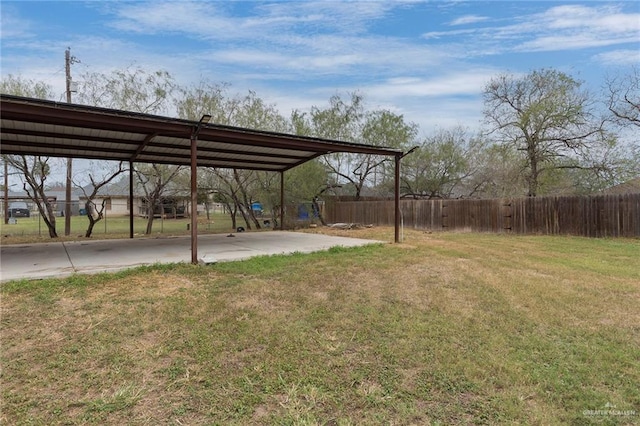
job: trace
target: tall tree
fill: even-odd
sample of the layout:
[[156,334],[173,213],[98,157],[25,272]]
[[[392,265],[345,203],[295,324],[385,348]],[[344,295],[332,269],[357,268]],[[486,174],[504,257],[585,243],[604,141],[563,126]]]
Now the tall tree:
[[[327,108],[313,107],[307,118],[305,114],[295,111],[292,116],[293,126],[299,131],[311,131],[313,136],[372,145],[399,148],[410,146],[417,133],[417,126],[413,123],[406,123],[403,116],[386,110],[367,111],[365,108],[362,96],[351,92],[349,101],[345,101],[338,95],[331,97]],[[343,153],[337,153],[323,157],[325,164],[337,183],[343,183],[353,188],[355,197],[359,199],[365,186],[376,186],[384,181],[388,173],[385,167],[392,161],[388,158],[370,155]]]
[[[161,210],[160,214],[164,214],[164,208],[161,202],[163,197],[169,194],[172,195],[181,192],[178,188],[173,188],[173,193],[167,190],[174,179],[184,168],[180,166],[173,166],[161,164],[137,164],[135,171],[136,175],[141,187],[145,194],[145,198],[147,205],[147,225],[145,234],[149,235],[152,231],[156,206],[160,205]],[[191,214],[197,214],[197,206],[192,206]]]
[[492,144],[484,148],[476,157],[472,160],[477,168],[477,172],[473,174],[464,185],[474,189],[473,196],[479,198],[491,198],[520,197],[527,192],[527,185],[524,176],[527,169],[526,161],[520,153],[512,145],[496,144]]
[[276,132],[286,132],[289,128],[289,124],[286,118],[281,115],[275,104],[268,104],[253,91],[249,91],[247,95],[238,98],[231,104],[235,106],[230,115],[228,124],[239,127]]
[[[85,208],[89,223],[85,235],[86,238],[90,238],[94,227],[99,221],[103,219],[107,200],[104,198],[99,206],[96,204],[95,200],[100,190],[111,182],[122,173],[126,170],[123,162],[119,162],[117,169],[104,171],[99,177],[95,172],[88,172],[89,185],[83,185],[78,182],[74,182],[75,186],[79,188],[83,193],[86,199],[85,204]],[[102,170],[98,166],[92,170]]]
[[148,72],[138,67],[131,67],[121,70],[113,70],[110,74],[100,73],[86,73],[81,76],[82,83],[76,98],[77,102],[93,106],[118,109],[140,113],[159,114],[167,111],[171,103],[171,97],[176,87],[173,77],[166,71],[160,70]]
[[279,112],[275,105],[265,103],[253,90],[242,96],[237,94],[233,95],[229,93],[230,85],[223,83],[219,84],[204,80],[196,85],[190,87],[178,89],[179,95],[175,101],[175,105],[180,118],[198,121],[205,114],[211,115],[211,123],[278,132],[286,132],[289,128],[289,123]]
[[[3,156],[5,161],[19,172],[27,196],[34,202],[48,229],[49,235],[53,238],[57,237],[55,210],[53,204],[53,200],[47,197],[45,184],[51,173],[50,159],[46,157],[17,155]],[[44,99],[50,99],[54,97],[51,86],[44,82],[27,79],[9,74],[0,81],[0,93],[12,95]]]
[[177,112],[180,118],[198,121],[204,114],[211,115],[210,123],[223,124],[229,124],[233,113],[236,107],[237,101],[230,99],[228,93],[229,85],[225,83],[218,84],[205,80],[201,80],[198,84],[188,87],[179,87],[177,90],[178,95],[175,101]]
[[614,159],[615,173],[606,173],[605,178],[600,180],[606,182],[610,185],[623,182],[636,177],[640,174],[640,138],[638,130],[640,126],[640,66],[636,65],[631,67],[628,73],[619,75],[615,77],[606,79],[606,98],[607,106],[613,117],[613,121],[622,128],[622,139],[629,143],[611,149],[608,153]]
[[299,204],[304,203],[311,203],[313,210],[317,215],[319,221],[326,226],[325,220],[321,213],[320,202],[323,196],[334,193],[336,189],[341,188],[339,184],[329,181],[329,174],[326,166],[321,160],[312,160],[289,171],[285,175],[285,191],[287,195],[287,200],[291,203]]
[[53,99],[54,95],[51,86],[45,82],[29,79],[25,79],[19,76],[15,76],[10,74],[0,80],[0,93],[11,95],[43,99]]
[[[171,74],[163,70],[149,72],[139,67],[132,66],[121,70],[114,70],[109,73],[86,73],[81,77],[82,83],[77,98],[78,102],[90,105],[142,113],[155,114],[166,113],[172,104],[173,95],[177,88],[176,84]],[[148,215],[146,234],[151,234],[154,220],[153,209],[165,193],[172,179],[180,173],[182,168],[177,166],[163,165],[137,165],[134,170],[151,210]],[[99,185],[103,182],[94,182],[95,185]]]
[[35,204],[47,228],[51,238],[57,238],[54,200],[46,196],[46,182],[51,173],[50,158],[47,157],[35,156],[28,157],[23,155],[5,155],[2,159],[19,172],[23,184],[23,188],[27,195]]
[[[198,121],[203,114],[208,114],[212,116],[211,122],[216,124],[229,125],[267,131],[284,132],[289,129],[289,123],[279,112],[275,106],[264,102],[255,92],[249,91],[245,96],[229,94],[229,84],[217,84],[204,80],[194,86],[180,89],[180,97],[175,101],[179,117]],[[261,224],[252,208],[252,203],[259,200],[263,186],[262,181],[270,182],[274,180],[265,178],[264,174],[251,170],[211,170],[205,172],[205,178],[208,182],[208,190],[215,192],[217,201],[224,203],[236,229],[237,213],[241,214],[245,222],[246,229],[260,228]]]
[[401,190],[404,196],[408,196],[416,198],[447,198],[465,196],[473,196],[485,183],[477,179],[471,186],[471,178],[478,173],[479,165],[476,160],[483,151],[484,147],[481,139],[470,137],[465,129],[459,126],[453,128],[440,130],[425,139],[415,152],[405,158],[403,162],[401,181]]
[[534,71],[525,76],[501,75],[491,80],[484,89],[484,114],[489,132],[501,143],[510,144],[523,153],[526,160],[527,169],[525,174],[529,196],[536,196],[540,192],[542,174],[555,169],[583,168],[590,167],[580,163],[580,154],[603,142],[602,121],[597,118],[592,101],[589,96],[581,87],[581,83],[568,75],[559,71],[548,69]]
[[632,67],[628,74],[615,77],[610,77],[606,79],[606,93],[607,107],[614,117],[614,121],[623,126],[629,126],[640,127],[640,66],[637,65]]

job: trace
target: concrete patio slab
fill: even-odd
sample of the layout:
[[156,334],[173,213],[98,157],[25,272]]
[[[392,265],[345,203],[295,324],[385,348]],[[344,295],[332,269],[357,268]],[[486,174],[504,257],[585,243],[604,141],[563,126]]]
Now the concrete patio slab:
[[[189,237],[168,237],[164,238],[146,238],[48,243],[1,246],[0,251],[0,282],[23,279],[37,279],[68,276],[77,273],[93,273],[115,271],[158,263],[187,263],[191,261],[191,245]],[[232,238],[225,234],[203,235],[198,237],[198,258],[203,263],[210,263],[245,259],[256,256],[286,254],[297,252],[306,253],[325,250],[335,246],[352,247],[383,242],[379,241],[296,232],[270,231],[268,232],[256,232],[234,233]]]

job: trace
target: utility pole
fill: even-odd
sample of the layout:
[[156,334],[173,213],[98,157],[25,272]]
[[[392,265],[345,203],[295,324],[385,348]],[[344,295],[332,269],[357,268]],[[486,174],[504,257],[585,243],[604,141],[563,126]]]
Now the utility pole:
[[[65,203],[65,236],[69,236],[71,229],[71,199],[72,177],[72,158],[67,158],[66,190]],[[72,82],[71,73],[71,64],[79,62],[75,57],[71,56],[69,47],[65,52],[65,62],[66,84],[66,99],[67,103],[71,103]]]

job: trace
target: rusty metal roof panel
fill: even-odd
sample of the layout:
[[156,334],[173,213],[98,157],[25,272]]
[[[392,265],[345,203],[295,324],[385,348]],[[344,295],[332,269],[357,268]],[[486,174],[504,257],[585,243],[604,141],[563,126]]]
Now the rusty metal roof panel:
[[[0,98],[0,126],[1,150],[3,154],[38,155],[175,164],[189,165],[191,157],[191,136],[198,123],[193,121],[100,108],[6,95],[2,94]],[[198,165],[207,166],[281,171],[322,155],[333,152],[346,152],[381,155],[401,155],[400,150],[353,143],[269,132],[206,123],[199,128],[196,160]]]

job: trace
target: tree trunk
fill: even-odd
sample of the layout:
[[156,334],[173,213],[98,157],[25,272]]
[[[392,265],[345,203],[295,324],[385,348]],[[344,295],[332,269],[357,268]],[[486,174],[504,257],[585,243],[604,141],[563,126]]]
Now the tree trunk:
[[355,186],[356,190],[355,197],[355,201],[359,201],[360,200],[362,185],[360,184],[356,184]]
[[538,185],[538,177],[539,173],[538,168],[538,159],[533,152],[530,151],[529,154],[530,158],[529,158],[531,170],[529,175],[527,179],[528,189],[528,197],[536,197],[537,193]]
[[92,219],[89,219],[90,222],[88,226],[87,230],[85,234],[85,238],[90,238],[92,234],[92,231],[97,221],[96,221],[91,218]]
[[154,218],[154,211],[152,208],[151,211],[148,217],[148,220],[145,232],[146,235],[150,235],[152,233],[152,229]]
[[44,207],[37,203],[38,209],[43,220],[48,229],[49,235],[52,238],[56,238],[58,237],[56,229],[55,216],[53,209],[48,201],[44,201],[45,206]]
[[317,213],[318,218],[323,226],[327,226],[327,224],[323,217],[322,213],[321,212],[317,197],[314,197],[312,201],[313,209],[314,213],[318,212]]
[[241,206],[239,206],[239,209],[244,221],[248,231],[252,229],[251,224],[251,222],[247,212],[246,213],[246,208],[244,208]]
[[50,201],[48,201],[43,191],[39,191],[40,193],[39,195],[43,205],[39,202],[36,203],[39,211],[43,220],[48,229],[49,235],[52,238],[56,238],[58,237],[56,229],[56,220],[54,211]]
[[90,238],[92,234],[92,231],[94,227],[97,222],[98,221],[94,219],[92,209],[94,208],[93,203],[89,202],[85,202],[85,209],[87,213],[87,217],[89,221],[89,224],[85,234],[85,238]]
[[236,207],[231,205],[231,203],[224,201],[226,202],[223,203],[227,210],[228,208],[229,213],[232,223],[232,227],[230,227],[234,230],[237,229],[236,208]]
[[[252,221],[257,229],[261,229],[261,226],[259,221],[256,217],[254,212],[252,208],[249,208],[248,213],[249,211],[249,216]],[[252,205],[248,206],[251,207],[251,206]]]
[[[235,180],[238,184],[238,192],[240,192],[240,197],[237,197],[234,193],[234,198],[237,204],[241,204],[240,209],[248,229],[252,229],[251,224],[252,222],[256,228],[256,229],[260,229],[260,225],[254,213],[252,208],[252,204],[247,194],[247,192],[241,178],[236,169],[234,169],[234,176]],[[239,200],[241,196],[242,200]]]
[[[107,200],[103,200],[103,203],[99,212],[95,205],[92,201],[87,201],[85,204],[85,208],[87,213],[87,217],[89,221],[89,226],[88,224],[87,230],[85,234],[85,238],[90,238],[92,235],[92,231],[95,226],[99,221],[103,219],[104,204]],[[97,217],[94,217],[94,212],[96,213]]]
[[[150,235],[152,232],[153,223],[155,214],[156,197],[148,196],[147,201],[147,223],[145,233],[145,235]],[[191,214],[194,214],[193,210]]]

